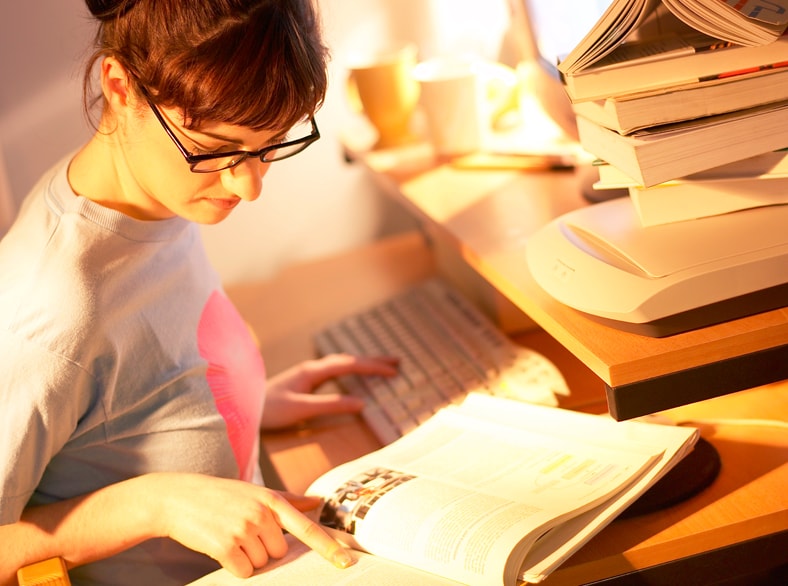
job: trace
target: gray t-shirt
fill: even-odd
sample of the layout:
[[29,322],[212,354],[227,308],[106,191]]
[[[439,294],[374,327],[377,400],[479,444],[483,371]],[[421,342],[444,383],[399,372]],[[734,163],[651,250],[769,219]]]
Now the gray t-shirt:
[[[151,471],[186,471],[259,482],[258,446],[265,380],[263,362],[243,321],[222,292],[218,277],[207,261],[196,225],[179,218],[156,221],[139,221],[74,194],[67,181],[67,160],[45,175],[24,202],[17,221],[0,244],[0,518],[0,524],[16,522],[27,504],[46,504],[82,494]],[[215,562],[166,539],[151,540],[110,559],[78,568],[70,573],[74,584],[182,584],[216,568]]]

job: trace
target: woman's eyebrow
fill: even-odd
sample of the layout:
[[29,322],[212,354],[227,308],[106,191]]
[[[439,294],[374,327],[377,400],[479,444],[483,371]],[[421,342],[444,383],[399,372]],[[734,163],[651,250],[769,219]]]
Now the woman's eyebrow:
[[207,131],[199,130],[190,130],[190,132],[197,134],[220,141],[227,142],[239,145],[243,145],[243,141],[238,139],[237,137],[231,137],[217,133]]
[[[192,130],[193,133],[217,140],[229,143],[243,147],[245,143],[237,137],[232,137],[213,132],[200,130]],[[269,146],[282,141],[287,136],[287,132],[283,131],[269,137],[264,146]],[[190,139],[194,141],[194,137]]]
[[236,137],[231,137],[217,133],[204,130],[197,128],[189,128],[183,125],[183,120],[179,123],[174,120],[167,112],[161,112],[162,114],[172,127],[184,137],[189,140],[200,146],[200,142],[195,135],[199,135],[205,137],[242,146],[243,142]]

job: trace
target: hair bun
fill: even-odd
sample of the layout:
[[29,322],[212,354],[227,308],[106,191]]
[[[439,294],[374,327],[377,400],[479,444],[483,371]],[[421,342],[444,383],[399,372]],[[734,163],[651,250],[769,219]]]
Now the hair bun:
[[100,20],[107,20],[114,18],[123,14],[135,4],[136,0],[85,0],[87,6],[92,15]]

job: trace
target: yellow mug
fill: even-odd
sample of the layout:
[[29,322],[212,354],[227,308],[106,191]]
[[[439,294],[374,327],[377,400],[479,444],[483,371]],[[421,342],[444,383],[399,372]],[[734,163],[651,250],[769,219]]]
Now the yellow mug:
[[413,78],[412,71],[417,62],[417,46],[410,44],[371,53],[365,56],[355,56],[348,65],[347,91],[350,104],[356,111],[363,113],[378,133],[378,138],[375,148],[387,148],[400,146],[417,140],[411,128],[412,118],[419,100],[419,83]]

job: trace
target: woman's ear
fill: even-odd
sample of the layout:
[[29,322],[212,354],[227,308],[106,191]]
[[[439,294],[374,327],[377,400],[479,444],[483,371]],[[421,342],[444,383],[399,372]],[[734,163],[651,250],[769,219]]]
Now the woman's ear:
[[128,106],[133,99],[130,95],[129,75],[121,63],[115,57],[106,57],[102,60],[100,71],[102,92],[109,107],[117,113],[123,108]]

